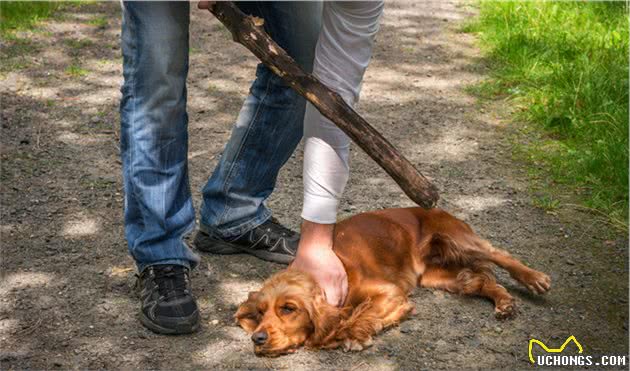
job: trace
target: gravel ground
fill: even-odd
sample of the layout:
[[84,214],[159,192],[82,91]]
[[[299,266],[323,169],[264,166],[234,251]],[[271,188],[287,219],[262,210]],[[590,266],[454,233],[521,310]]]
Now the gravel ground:
[[[545,298],[531,296],[501,273],[498,277],[516,297],[521,311],[517,319],[501,322],[494,319],[492,304],[483,299],[458,297],[441,291],[418,290],[412,295],[419,314],[377,338],[373,347],[361,353],[303,351],[275,359],[257,358],[245,333],[230,320],[237,305],[270,274],[283,268],[245,256],[204,256],[192,277],[203,315],[203,329],[192,336],[162,337],[143,329],[137,318],[139,303],[133,292],[134,266],[126,251],[122,221],[122,192],[118,151],[118,108],[121,62],[119,46],[120,8],[117,3],[96,3],[68,8],[33,32],[20,33],[20,40],[2,41],[0,79],[2,105],[1,194],[2,280],[0,284],[0,369],[47,368],[196,368],[383,369],[528,368],[527,341],[533,337],[554,348],[574,334],[589,355],[628,353],[628,238],[614,232],[592,215],[573,209],[549,213],[533,207],[525,167],[512,159],[509,138],[515,133],[503,119],[510,102],[481,105],[463,91],[466,86],[484,77],[484,67],[472,36],[456,32],[460,22],[472,16],[471,9],[454,1],[432,2],[388,2],[358,110],[441,188],[441,206],[471,224],[478,233],[553,278],[553,289]],[[197,208],[200,188],[213,169],[253,77],[256,61],[245,49],[232,43],[226,30],[208,14],[193,10],[189,91],[191,181]],[[352,175],[340,210],[343,217],[371,209],[412,205],[387,175],[355,147],[352,152]],[[302,151],[298,150],[281,172],[277,189],[269,203],[278,219],[295,228],[299,226]]]

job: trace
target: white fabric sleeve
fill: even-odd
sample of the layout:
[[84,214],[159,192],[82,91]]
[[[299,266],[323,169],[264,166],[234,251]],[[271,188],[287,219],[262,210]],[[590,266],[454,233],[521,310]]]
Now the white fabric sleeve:
[[[341,96],[350,106],[354,106],[358,100],[363,76],[371,58],[374,39],[379,27],[379,20],[383,10],[383,1],[370,1],[342,2],[323,2],[322,26],[316,48],[313,74],[323,83]],[[336,222],[337,207],[349,176],[349,153],[350,139],[334,124],[322,115],[311,104],[307,103],[304,122],[304,130],[305,144],[303,169],[304,197],[302,219],[322,224],[332,224]]]

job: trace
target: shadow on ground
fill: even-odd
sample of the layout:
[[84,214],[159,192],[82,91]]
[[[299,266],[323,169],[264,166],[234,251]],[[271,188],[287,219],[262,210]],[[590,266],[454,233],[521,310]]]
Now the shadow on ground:
[[[568,221],[532,207],[523,168],[511,160],[507,137],[511,133],[495,110],[481,107],[461,89],[483,77],[483,68],[470,36],[456,33],[459,22],[472,15],[470,10],[454,2],[388,3],[373,60],[367,74],[359,111],[441,188],[442,206],[468,222],[483,236],[554,278],[554,288],[547,298],[534,298],[520,289],[503,274],[498,277],[519,299],[521,315],[512,321],[496,322],[491,304],[484,300],[454,296],[440,291],[418,290],[412,295],[419,315],[378,337],[373,347],[361,353],[303,351],[276,359],[256,358],[246,335],[231,323],[236,305],[272,273],[283,267],[244,256],[205,256],[192,277],[203,315],[203,327],[196,335],[176,337],[157,336],[144,329],[137,320],[138,303],[133,293],[135,270],[123,237],[117,106],[120,94],[119,4],[97,3],[66,9],[35,32],[20,33],[15,41],[3,41],[1,77],[2,90],[1,185],[2,281],[0,285],[0,365],[4,368],[200,368],[381,369],[528,368],[527,343],[532,336],[552,346],[561,344],[569,335],[576,335],[589,354],[627,354],[628,284],[627,239],[614,235],[588,214],[576,214]],[[235,46],[217,22],[193,10],[189,91],[191,181],[197,208],[200,189],[215,165],[254,74],[255,61],[241,46]],[[390,179],[359,150],[352,149],[352,177],[340,210],[341,217],[376,208],[413,206]],[[301,197],[301,150],[297,151],[284,168],[269,204],[279,218],[296,229],[298,225]]]

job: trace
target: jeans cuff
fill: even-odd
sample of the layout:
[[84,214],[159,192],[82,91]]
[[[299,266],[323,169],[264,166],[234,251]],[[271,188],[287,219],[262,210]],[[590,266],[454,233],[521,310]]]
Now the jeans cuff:
[[199,229],[205,233],[214,236],[225,239],[239,236],[261,225],[269,219],[272,214],[270,210],[264,207],[262,211],[253,218],[245,222],[232,227],[219,229],[212,227],[200,220]]
[[142,273],[146,268],[150,266],[161,265],[178,265],[183,266],[191,270],[197,265],[195,264],[191,266],[191,262],[186,260],[178,259],[165,259],[167,260],[163,260],[149,263],[140,264],[142,263],[137,263],[137,268],[139,273]]

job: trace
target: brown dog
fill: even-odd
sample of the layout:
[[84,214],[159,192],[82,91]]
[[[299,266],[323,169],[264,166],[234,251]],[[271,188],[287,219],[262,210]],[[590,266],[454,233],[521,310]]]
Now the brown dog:
[[547,275],[527,267],[504,251],[494,247],[487,241],[477,236],[467,224],[440,209],[405,208],[384,210],[359,214],[338,223],[335,229],[334,250],[344,265],[347,272],[349,291],[342,309],[327,304],[320,288],[310,275],[291,269],[278,273],[267,280],[260,291],[250,293],[248,298],[238,309],[235,318],[242,328],[252,334],[256,354],[273,356],[291,352],[302,345],[314,348],[334,348],[342,346],[347,350],[360,350],[371,344],[373,336],[384,328],[398,323],[414,310],[407,296],[415,286],[443,289],[455,293],[484,296],[494,301],[496,317],[503,318],[511,316],[515,310],[513,298],[504,287],[498,284],[492,271],[492,263],[507,270],[514,279],[536,294],[543,294],[549,290],[551,281]]

